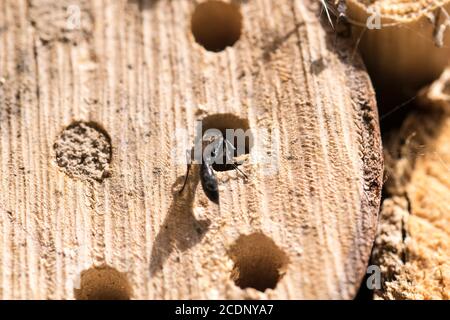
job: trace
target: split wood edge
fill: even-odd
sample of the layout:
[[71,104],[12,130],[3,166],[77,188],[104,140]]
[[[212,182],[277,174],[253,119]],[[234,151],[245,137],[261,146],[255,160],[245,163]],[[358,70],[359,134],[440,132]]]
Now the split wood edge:
[[413,111],[407,118],[400,129],[394,131],[388,136],[385,151],[387,181],[385,185],[387,196],[382,205],[379,229],[372,256],[372,264],[379,267],[382,275],[381,288],[375,289],[375,299],[439,299],[448,300],[450,296],[450,209],[448,198],[450,191],[450,108],[450,67],[442,74],[441,78],[421,92],[419,102],[421,109]]

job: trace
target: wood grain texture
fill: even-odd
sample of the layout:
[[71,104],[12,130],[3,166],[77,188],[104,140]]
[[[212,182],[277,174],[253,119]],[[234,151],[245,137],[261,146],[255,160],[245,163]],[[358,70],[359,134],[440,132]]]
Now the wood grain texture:
[[380,265],[383,276],[383,288],[377,291],[375,297],[379,299],[441,299],[448,300],[450,296],[450,212],[448,197],[450,190],[450,108],[450,94],[448,90],[450,82],[450,68],[445,73],[430,87],[423,90],[420,100],[422,108],[409,115],[402,127],[391,134],[386,143],[386,165],[388,177],[386,184],[387,198],[383,203],[380,225],[373,253],[374,264]]
[[[354,296],[364,274],[375,234],[381,187],[382,155],[375,100],[369,79],[350,42],[338,38],[319,22],[319,6],[316,1],[262,0],[236,2],[242,15],[242,35],[233,46],[219,52],[210,52],[195,42],[190,26],[195,1],[80,1],[8,0],[0,3],[0,297],[4,299],[59,299],[111,297],[141,299],[287,298],[350,298]],[[214,124],[235,123],[248,124],[256,141],[264,142],[260,128],[279,133],[279,144],[270,155],[277,170],[267,175],[266,164],[248,161],[240,167],[250,177],[247,182],[234,171],[219,172],[220,207],[208,201],[199,184],[194,170],[184,194],[177,194],[185,173],[185,166],[176,163],[172,153],[180,151],[175,139],[176,129],[186,129],[185,140],[193,143],[195,120],[205,118]],[[84,144],[71,155],[83,158],[77,165],[83,166],[86,160],[92,170],[80,170],[74,177],[57,164],[54,143],[58,141]],[[82,153],[88,140],[101,134],[111,145],[110,165],[95,166],[98,160],[109,155],[95,152]],[[74,3],[81,8],[81,26],[73,31],[67,27],[68,7]],[[79,129],[80,138],[63,130],[80,121],[92,125],[99,133]],[[99,182],[89,176],[89,172],[104,173],[109,174]]]

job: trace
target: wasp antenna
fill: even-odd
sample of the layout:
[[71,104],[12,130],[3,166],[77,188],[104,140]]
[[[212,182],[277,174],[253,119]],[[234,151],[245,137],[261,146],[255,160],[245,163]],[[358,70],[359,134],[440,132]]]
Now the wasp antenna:
[[326,0],[320,0],[322,4],[322,6],[323,6],[328,18],[329,22],[333,29],[334,29],[334,24],[333,26],[332,20],[330,15],[328,6],[326,2]]

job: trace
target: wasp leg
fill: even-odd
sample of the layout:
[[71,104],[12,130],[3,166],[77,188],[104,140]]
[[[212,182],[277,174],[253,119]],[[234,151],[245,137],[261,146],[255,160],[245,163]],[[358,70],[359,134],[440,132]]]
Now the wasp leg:
[[232,165],[234,169],[240,173],[241,173],[241,175],[245,178],[243,179],[248,180],[248,176],[240,169],[239,168],[236,164],[237,163],[233,163]]
[[187,164],[187,170],[185,178],[184,183],[180,191],[179,192],[180,195],[184,190],[187,183],[188,178],[190,170],[191,164]]

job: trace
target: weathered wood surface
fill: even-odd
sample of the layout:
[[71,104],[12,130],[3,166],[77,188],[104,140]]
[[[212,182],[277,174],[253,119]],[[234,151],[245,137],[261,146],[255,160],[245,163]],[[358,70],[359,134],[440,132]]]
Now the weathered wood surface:
[[[242,32],[237,42],[221,52],[209,52],[195,41],[190,27],[195,1],[81,1],[7,0],[0,2],[0,298],[9,299],[133,298],[137,299],[224,298],[352,298],[363,277],[374,238],[379,207],[382,170],[382,158],[375,99],[368,77],[350,42],[338,39],[318,21],[319,9],[317,1],[283,0],[235,1],[242,15]],[[195,119],[204,119],[209,126],[249,127],[256,141],[262,142],[261,129],[279,132],[280,144],[268,155],[277,170],[269,174],[265,164],[251,162],[253,153],[241,168],[250,177],[247,183],[234,171],[219,172],[220,207],[207,200],[194,173],[190,178],[188,187],[181,196],[176,194],[185,174],[185,166],[174,162],[173,151],[184,153],[175,143],[176,129],[186,129],[186,141],[193,142]],[[73,14],[71,4],[81,7],[81,26],[72,30],[67,21]],[[235,23],[240,21],[233,9],[229,13]]]
[[387,196],[383,203],[379,230],[373,254],[373,263],[380,266],[383,277],[382,288],[374,293],[377,299],[441,299],[448,300],[450,296],[450,205],[449,201],[450,187],[450,71],[449,68],[438,81],[422,92],[420,99],[421,109],[415,111],[406,119],[401,128],[392,132],[386,140],[386,150],[385,154],[387,174],[386,188]]

